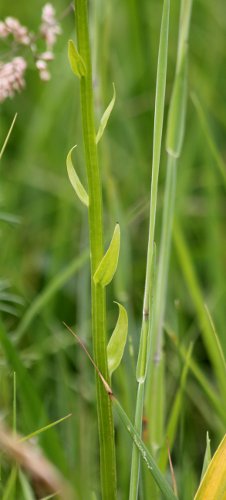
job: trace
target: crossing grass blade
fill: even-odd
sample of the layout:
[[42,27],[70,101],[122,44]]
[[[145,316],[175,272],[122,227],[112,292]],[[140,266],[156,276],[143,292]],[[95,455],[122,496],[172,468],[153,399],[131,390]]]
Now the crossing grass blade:
[[210,127],[200,100],[196,94],[193,91],[191,94],[191,99],[197,112],[200,123],[207,143],[210,151],[218,169],[221,175],[225,185],[226,185],[226,165],[223,158],[218,149],[215,140],[211,131]]
[[217,339],[216,333],[213,327],[213,323],[212,323],[206,309],[198,279],[190,256],[189,250],[187,246],[180,227],[178,223],[176,223],[174,231],[174,239],[182,271],[192,298],[197,315],[204,342],[210,358],[218,381],[219,389],[222,393],[224,397],[224,402],[226,399],[226,373],[224,356],[220,347],[220,339]]
[[35,317],[39,314],[41,314],[43,308],[48,305],[49,302],[65,284],[68,280],[78,272],[88,260],[88,251],[85,251],[66,265],[64,269],[57,273],[47,285],[37,296],[33,301],[26,311],[19,324],[16,331],[15,336],[17,340],[21,340],[23,336],[28,329]]
[[8,142],[11,134],[17,117],[17,113],[16,113],[13,119],[8,132],[4,142],[0,151],[0,162],[1,160],[3,155]]

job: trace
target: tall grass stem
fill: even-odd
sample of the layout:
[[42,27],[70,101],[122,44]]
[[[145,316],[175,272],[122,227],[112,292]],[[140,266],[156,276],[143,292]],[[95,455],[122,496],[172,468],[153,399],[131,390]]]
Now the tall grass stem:
[[[146,273],[143,306],[143,316],[136,376],[137,376],[138,385],[135,416],[135,426],[141,437],[142,430],[142,422],[144,395],[144,386],[146,377],[148,357],[148,347],[149,343],[148,339],[150,331],[150,314],[151,292],[151,286],[153,285],[154,251],[155,226],[157,205],[158,183],[162,136],[165,96],[167,65],[168,41],[169,23],[170,1],[165,0],[163,6],[157,69],[155,107],[153,142],[152,170],[151,187],[149,228]],[[130,500],[136,500],[138,496],[139,482],[140,456],[136,445],[133,445],[130,485]]]
[[[85,148],[86,168],[88,183],[89,205],[88,213],[89,221],[90,252],[91,258],[91,284],[92,306],[92,330],[94,357],[96,364],[106,380],[109,381],[109,376],[107,362],[106,337],[106,299],[105,288],[99,285],[94,283],[93,278],[95,272],[103,256],[103,231],[102,208],[102,187],[98,159],[96,141],[96,133],[94,123],[94,115],[91,60],[90,53],[88,22],[87,4],[87,0],[75,0],[75,14],[77,34],[78,49],[79,53],[83,60],[86,68],[86,75],[80,77],[80,93],[82,113],[84,148]],[[107,396],[101,383],[98,377],[96,376],[97,406],[100,452],[100,468],[102,496],[103,500],[114,500],[116,497],[116,475],[115,452],[113,419],[111,402]]]

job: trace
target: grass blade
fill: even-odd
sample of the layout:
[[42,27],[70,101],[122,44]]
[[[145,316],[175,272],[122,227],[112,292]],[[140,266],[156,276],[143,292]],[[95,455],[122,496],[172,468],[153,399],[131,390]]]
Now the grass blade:
[[196,310],[197,315],[201,331],[203,336],[203,340],[209,356],[212,362],[219,385],[219,389],[224,396],[224,401],[226,401],[226,369],[224,357],[222,359],[222,350],[219,346],[219,340],[216,340],[216,333],[211,322],[204,303],[199,283],[190,256],[189,251],[179,225],[177,222],[174,231],[174,240],[178,256],[183,273]]
[[206,141],[209,147],[209,149],[212,154],[213,158],[215,161],[219,171],[221,174],[225,184],[226,184],[226,166],[224,161],[220,153],[219,152],[211,132],[209,124],[205,115],[205,113],[202,106],[200,101],[195,93],[191,93],[191,99],[197,112],[201,125]]
[[120,418],[123,424],[133,441],[138,450],[138,451],[149,471],[152,475],[155,481],[163,495],[165,499],[170,500],[174,500],[177,498],[174,493],[172,489],[166,480],[163,475],[149,451],[143,442],[138,432],[135,428],[125,412],[121,406],[118,400],[113,396],[111,396],[115,410]]
[[21,339],[31,324],[33,320],[42,310],[54,296],[77,271],[87,262],[88,258],[88,251],[84,251],[80,256],[74,259],[61,271],[53,278],[34,300],[30,306],[27,310],[17,328],[15,336],[17,340],[21,340]]
[[[153,283],[155,264],[155,250],[154,246],[157,200],[159,172],[161,149],[164,112],[167,66],[168,44],[170,1],[164,0],[163,6],[159,46],[156,83],[155,109],[154,122],[153,145],[152,170],[150,207],[148,245],[147,256],[145,284],[143,304],[143,316],[136,374],[138,385],[135,415],[135,426],[140,436],[142,429],[142,420],[144,396],[144,384],[147,371],[149,339],[150,333],[150,304],[153,305],[151,294],[151,286],[154,291]],[[131,468],[130,485],[130,492],[129,496],[130,500],[136,500],[138,495],[140,464],[140,456],[135,445],[133,447]]]
[[201,476],[201,480],[202,480],[211,461],[211,449],[210,445],[211,441],[210,440],[208,431],[207,430],[206,437],[206,448],[204,458],[202,471]]
[[8,132],[5,140],[1,149],[0,154],[0,160],[1,160],[3,155],[8,142],[11,134],[17,117],[17,112],[14,117]]

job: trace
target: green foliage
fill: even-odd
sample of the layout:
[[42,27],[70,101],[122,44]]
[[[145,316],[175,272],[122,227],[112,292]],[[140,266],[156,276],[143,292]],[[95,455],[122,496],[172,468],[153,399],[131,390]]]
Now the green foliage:
[[[114,353],[113,392],[166,481],[170,486],[169,448],[180,500],[191,500],[198,490],[205,455],[210,459],[206,438],[206,428],[211,439],[212,457],[224,435],[226,426],[225,327],[225,179],[226,78],[225,59],[225,2],[208,0],[171,2],[157,0],[138,2],[134,0],[86,2],[89,8],[89,37],[91,53],[89,59],[74,24],[74,14],[62,0],[54,4],[62,26],[62,36],[58,38],[49,82],[39,82],[31,47],[22,46],[28,62],[25,87],[11,99],[1,102],[0,152],[0,314],[1,318],[0,343],[1,416],[7,427],[18,431],[23,437],[34,433],[35,444],[68,477],[76,499],[102,498],[98,459],[99,454],[98,429],[106,419],[110,424],[110,430],[103,425],[101,445],[111,443],[111,456],[101,462],[107,476],[114,461],[113,443],[114,436],[111,406],[90,365],[61,324],[65,321],[80,336],[108,381],[109,377],[106,332],[115,332]],[[162,494],[149,471],[136,444],[123,426],[116,411],[114,418],[117,466],[117,496],[123,500],[129,499],[132,469],[131,494],[143,500],[159,500]],[[34,483],[23,467],[23,475],[13,460],[2,454],[1,465],[0,497],[16,500],[37,496]],[[0,19],[16,17],[36,34],[40,20],[40,1],[35,10],[26,0],[11,3],[2,0]],[[4,40],[0,39],[0,62],[21,54],[10,54]],[[68,413],[73,415],[58,426],[47,427]],[[64,165],[67,154],[73,190]],[[118,321],[115,326],[115,301],[120,304]],[[126,316],[122,307],[127,311],[129,328],[126,341]],[[114,241],[108,247],[116,221]],[[133,453],[135,459],[133,468],[130,461]],[[76,153],[70,146],[77,143]],[[119,258],[119,225],[121,233]],[[163,226],[165,237],[160,242]],[[115,87],[117,91],[117,107],[115,103]]]
[[103,287],[105,287],[111,282],[113,278],[117,268],[120,248],[120,228],[119,224],[116,224],[110,244],[107,250],[97,268],[94,274],[93,279],[94,283]]
[[71,67],[73,73],[80,78],[86,76],[86,67],[83,59],[79,53],[72,40],[69,40],[68,45],[68,56]]
[[211,447],[210,445],[211,443],[208,432],[207,430],[206,437],[206,448],[203,462],[203,466],[202,470],[201,479],[202,480],[211,461]]
[[116,95],[115,86],[113,82],[113,96],[101,119],[100,122],[99,128],[96,137],[96,143],[98,144],[103,134],[106,127],[112,111],[115,103]]
[[78,146],[74,145],[76,146],[72,147],[67,156],[66,160],[68,176],[72,186],[74,189],[78,197],[83,204],[88,207],[89,203],[89,198],[87,193],[80,181],[78,175],[77,175],[72,162],[72,157],[71,159],[72,151]]
[[110,376],[111,376],[113,372],[117,369],[121,362],[123,355],[126,343],[128,331],[128,318],[126,310],[120,303],[117,303],[119,308],[119,313],[116,325],[108,343],[107,350],[108,367]]

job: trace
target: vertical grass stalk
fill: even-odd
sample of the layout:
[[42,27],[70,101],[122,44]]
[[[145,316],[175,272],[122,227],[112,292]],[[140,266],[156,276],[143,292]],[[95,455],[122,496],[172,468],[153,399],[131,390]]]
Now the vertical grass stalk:
[[[176,72],[170,104],[167,128],[166,148],[168,156],[167,163],[167,170],[164,201],[162,230],[160,248],[160,253],[157,284],[155,315],[154,320],[152,350],[152,362],[150,369],[146,399],[149,417],[152,422],[159,422],[159,413],[160,409],[156,403],[156,398],[158,394],[162,394],[164,381],[160,367],[163,363],[163,354],[162,350],[163,338],[163,325],[165,310],[167,287],[168,273],[174,213],[176,182],[177,161],[180,156],[182,147],[184,133],[187,95],[187,45],[189,30],[192,5],[192,0],[182,0],[180,13],[179,28],[178,48],[176,68]],[[152,450],[160,449],[162,443],[162,433],[159,425],[155,425],[151,431],[150,439]]]
[[[147,369],[148,355],[148,341],[150,330],[150,319],[151,289],[153,285],[154,267],[154,243],[156,215],[159,171],[162,136],[165,96],[167,65],[168,39],[169,23],[170,0],[165,0],[163,6],[158,59],[157,71],[154,126],[151,190],[149,228],[146,273],[143,306],[143,316],[139,351],[136,375],[138,385],[135,416],[135,426],[140,436],[142,432],[142,421],[145,383]],[[139,480],[140,458],[139,452],[136,446],[133,445],[130,486],[130,500],[136,500],[138,496]]]
[[[90,250],[91,268],[92,322],[93,349],[95,362],[106,380],[109,381],[107,362],[106,339],[106,307],[105,288],[95,284],[93,280],[93,276],[103,256],[103,232],[102,209],[102,188],[98,161],[94,120],[93,94],[92,83],[92,71],[90,53],[88,23],[87,0],[75,0],[75,14],[77,35],[78,51],[84,62],[86,70],[86,74],[80,78],[80,93],[82,113],[83,133],[88,183],[89,205],[88,211],[89,223]],[[98,377],[96,377],[97,399],[97,407],[100,451],[100,469],[102,496],[103,500],[112,500],[116,498],[116,476],[115,453],[113,420],[111,403]]]

